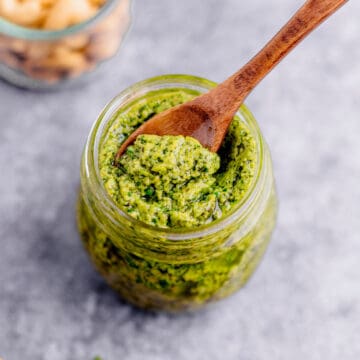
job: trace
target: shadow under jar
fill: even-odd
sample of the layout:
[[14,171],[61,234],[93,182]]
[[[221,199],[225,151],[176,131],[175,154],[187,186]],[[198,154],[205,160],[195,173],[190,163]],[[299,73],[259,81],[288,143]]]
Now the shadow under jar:
[[21,87],[42,89],[53,88],[95,70],[99,64],[115,55],[130,24],[130,0],[108,0],[90,19],[60,30],[46,30],[23,27],[0,17],[0,76],[7,81]]
[[[84,150],[81,166],[81,187],[78,204],[78,225],[83,243],[97,269],[106,280],[108,284],[130,303],[143,308],[174,311],[198,308],[206,304],[230,295],[244,285],[257,266],[267,247],[276,220],[277,204],[270,153],[253,116],[243,104],[235,116],[246,126],[256,143],[256,167],[248,190],[231,211],[213,222],[194,228],[161,228],[146,224],[130,216],[114,202],[105,189],[100,173],[99,153],[111,126],[116,119],[126,113],[133,102],[146,101],[148,97],[155,97],[159,94],[175,93],[179,90],[196,95],[207,91],[216,84],[205,79],[184,75],[165,75],[140,82],[122,92],[107,105],[92,128]],[[120,136],[119,143],[127,137],[127,133],[124,137]]]

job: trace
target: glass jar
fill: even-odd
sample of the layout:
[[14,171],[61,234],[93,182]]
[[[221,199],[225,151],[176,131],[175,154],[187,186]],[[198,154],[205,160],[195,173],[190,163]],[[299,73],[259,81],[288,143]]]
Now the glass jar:
[[270,153],[253,116],[244,104],[236,114],[249,128],[256,142],[258,159],[256,172],[248,192],[231,212],[214,222],[192,229],[161,229],[144,223],[131,217],[120,209],[106,192],[99,174],[98,156],[104,134],[114,120],[114,116],[121,109],[148,93],[162,89],[189,89],[202,94],[217,84],[201,78],[184,75],[166,75],[143,81],[122,92],[107,105],[92,128],[84,150],[81,166],[81,187],[78,205],[78,225],[82,240],[95,266],[111,287],[132,304],[144,308],[172,311],[197,308],[231,294],[244,285],[257,266],[268,244],[276,220],[277,202]]
[[0,77],[18,86],[29,88],[52,88],[64,83],[69,79],[77,78],[94,70],[101,62],[112,57],[118,50],[130,23],[130,0],[108,0],[98,11],[95,16],[86,21],[61,30],[50,30],[33,29],[19,26],[0,17]]

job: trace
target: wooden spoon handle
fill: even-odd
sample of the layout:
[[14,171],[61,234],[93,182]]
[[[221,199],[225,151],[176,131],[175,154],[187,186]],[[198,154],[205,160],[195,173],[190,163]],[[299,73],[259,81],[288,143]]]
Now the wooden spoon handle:
[[341,6],[347,2],[347,0],[308,0],[295,14],[281,30],[265,45],[263,49],[238,71],[224,82],[204,96],[200,96],[201,102],[197,105],[212,109],[212,116],[221,115],[230,123],[234,114],[250,92],[301,40]]

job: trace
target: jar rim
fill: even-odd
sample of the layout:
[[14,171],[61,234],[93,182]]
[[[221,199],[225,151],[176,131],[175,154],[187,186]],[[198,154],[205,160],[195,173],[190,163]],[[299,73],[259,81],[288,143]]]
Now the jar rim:
[[112,10],[116,3],[124,0],[107,0],[105,4],[99,9],[95,15],[88,19],[82,22],[66,28],[59,30],[47,30],[35,29],[22,26],[14,23],[0,16],[0,34],[23,39],[36,41],[37,40],[54,40],[77,33],[91,27],[94,23],[98,21]]
[[[217,232],[248,213],[249,209],[260,192],[265,179],[265,165],[264,161],[265,147],[260,129],[254,117],[248,108],[243,104],[238,110],[236,115],[241,117],[252,132],[256,143],[257,165],[253,180],[245,195],[231,211],[222,217],[210,223],[199,226],[195,228],[159,228],[132,217],[121,209],[106,191],[101,178],[98,161],[98,151],[101,139],[107,126],[121,106],[133,101],[151,91],[165,89],[181,89],[181,85],[188,85],[183,89],[191,89],[205,92],[216,86],[217,83],[197,76],[178,74],[168,74],[154,77],[138,82],[124,90],[114,97],[104,108],[92,127],[86,142],[84,153],[84,160],[86,177],[90,182],[90,187],[93,194],[99,193],[98,200],[102,202],[102,206],[107,210],[107,215],[111,221],[116,224],[118,221],[116,218],[127,221],[129,225],[140,227],[145,229],[149,232],[153,232],[158,237],[164,236],[169,240],[174,240],[178,241],[203,237]],[[160,86],[155,89],[149,86]],[[109,214],[115,214],[115,218]],[[95,176],[91,176],[93,172]]]

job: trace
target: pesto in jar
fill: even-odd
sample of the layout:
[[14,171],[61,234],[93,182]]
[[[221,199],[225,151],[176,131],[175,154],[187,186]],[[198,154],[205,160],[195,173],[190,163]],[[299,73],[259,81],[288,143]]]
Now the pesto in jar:
[[[200,95],[197,91],[181,88],[170,88],[147,92],[122,106],[89,136],[90,142],[94,141],[82,162],[82,185],[79,199],[78,224],[82,240],[96,267],[110,285],[125,299],[142,308],[174,310],[194,309],[229,295],[241,287],[254,271],[266,248],[275,223],[276,203],[270,155],[265,144],[264,155],[259,154],[259,139],[254,139],[254,129],[250,130],[247,121],[255,121],[244,107],[240,112],[243,118],[235,117],[219,152],[214,154],[201,146],[198,141],[190,137],[142,135],[129,147],[115,167],[114,160],[121,143],[141,124],[156,114]],[[250,197],[240,215],[232,216],[234,212],[250,193],[255,196]],[[264,172],[263,183],[257,186],[259,169]],[[92,151],[95,147],[96,160],[92,160]],[[213,226],[215,231],[202,231]],[[111,210],[107,205],[111,199]]]
[[237,118],[234,119],[219,154],[211,152],[202,146],[198,141],[191,137],[173,136],[140,135],[133,145],[129,146],[115,168],[114,163],[115,154],[126,137],[140,125],[152,116],[173,106],[191,99],[193,95],[183,90],[179,90],[168,94],[154,94],[134,104],[125,112],[115,117],[101,145],[99,158],[100,174],[107,192],[123,211],[131,216],[148,224],[162,228],[191,228],[209,223],[220,218],[235,206],[244,196],[251,184],[256,168],[256,147],[255,142],[245,124]]

